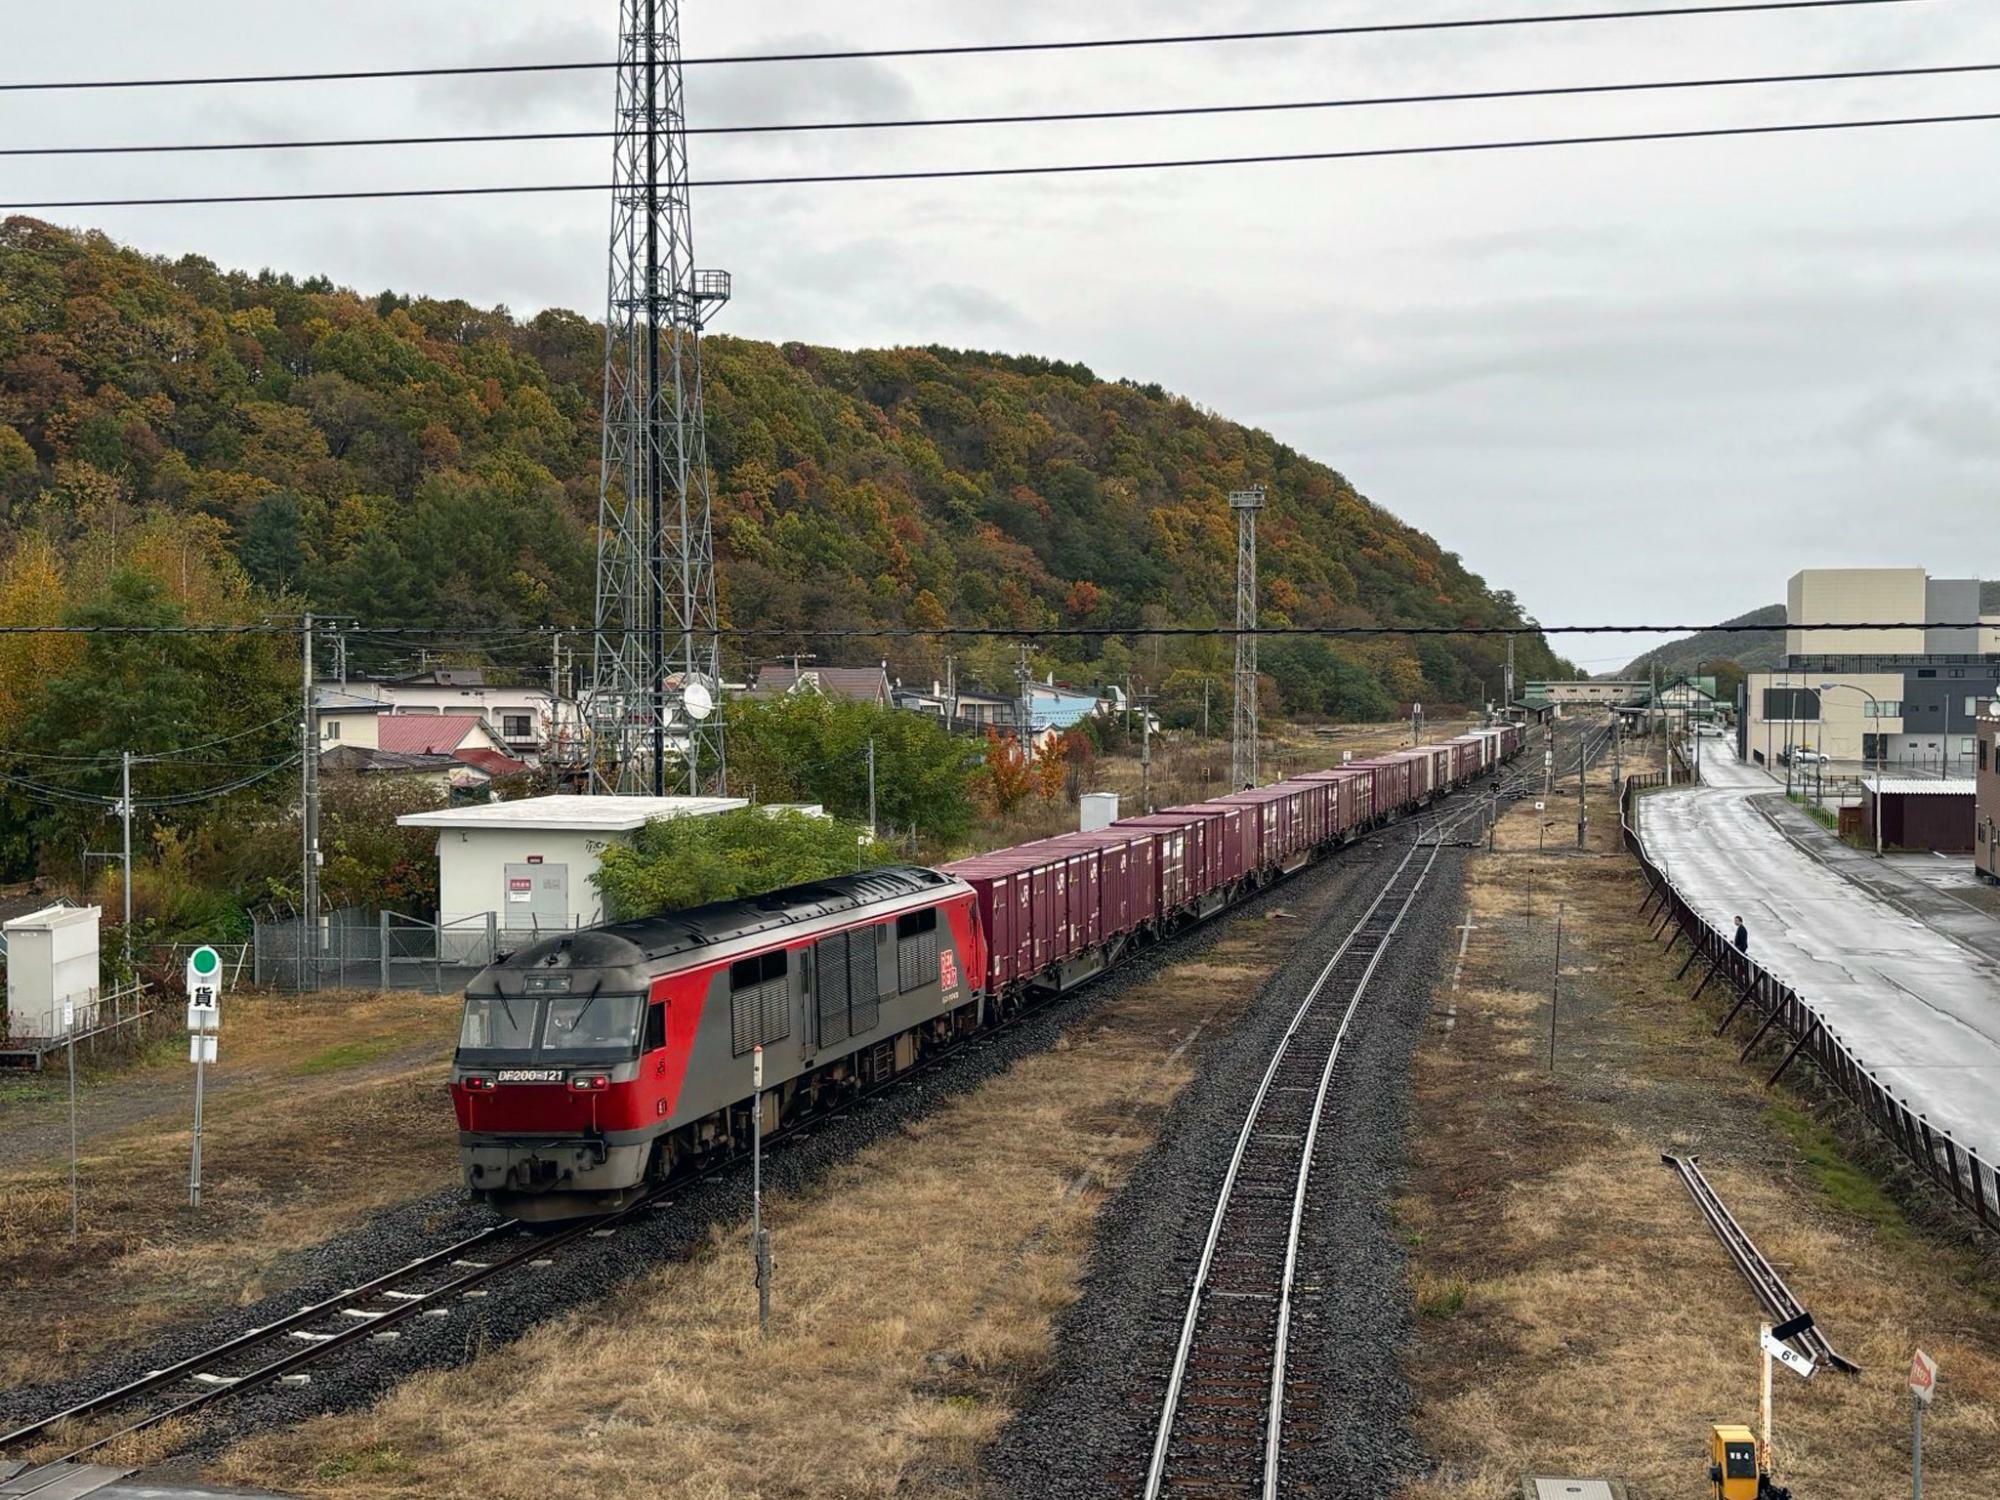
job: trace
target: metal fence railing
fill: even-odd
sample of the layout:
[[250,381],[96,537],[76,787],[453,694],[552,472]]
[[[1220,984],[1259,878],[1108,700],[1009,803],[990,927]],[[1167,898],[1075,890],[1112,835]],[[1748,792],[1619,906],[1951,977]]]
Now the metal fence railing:
[[442,993],[458,989],[501,955],[574,925],[539,923],[526,928],[508,925],[505,913],[485,912],[428,921],[398,913],[349,909],[323,915],[315,923],[290,914],[254,916],[249,960],[254,984],[295,993],[335,989],[392,989]]
[[1796,1059],[1803,1056],[1838,1090],[1920,1171],[1987,1229],[2000,1229],[2000,1171],[1891,1091],[1804,997],[1733,945],[1730,935],[1711,925],[1680,892],[1665,868],[1649,855],[1637,830],[1635,803],[1640,793],[1666,784],[1665,773],[1644,773],[1626,778],[1621,807],[1623,840],[1645,874],[1650,889],[1640,913],[1651,918],[1653,939],[1668,935],[1668,952],[1685,939],[1691,948],[1678,974],[1683,977],[1699,961],[1707,969],[1693,995],[1697,997],[1719,976],[1738,997],[1715,1034],[1721,1037],[1746,1009],[1759,1021],[1740,1055],[1744,1061],[1773,1030],[1792,1043],[1765,1086],[1773,1086]]
[[99,1039],[111,1038],[144,1022],[156,1009],[155,999],[143,981],[134,979],[107,989],[95,989],[70,1001],[67,1028],[62,1005],[34,1015],[10,1014],[5,1032],[0,1034],[0,1054],[6,1054],[7,1066],[36,1065],[34,1057],[74,1043],[94,1051]]

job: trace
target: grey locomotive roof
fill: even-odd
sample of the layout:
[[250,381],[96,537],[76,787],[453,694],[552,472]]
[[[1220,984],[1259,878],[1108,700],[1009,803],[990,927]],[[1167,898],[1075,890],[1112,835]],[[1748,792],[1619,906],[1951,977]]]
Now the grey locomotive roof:
[[890,866],[779,889],[759,896],[722,901],[642,919],[618,922],[538,941],[507,956],[498,967],[516,969],[543,966],[616,967],[702,949],[896,899],[918,895],[955,884],[951,877],[921,866]]

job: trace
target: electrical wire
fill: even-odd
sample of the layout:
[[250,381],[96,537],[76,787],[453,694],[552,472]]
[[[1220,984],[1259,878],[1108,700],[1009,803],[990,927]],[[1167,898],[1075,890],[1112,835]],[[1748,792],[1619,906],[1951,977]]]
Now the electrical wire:
[[[227,795],[247,788],[299,764],[302,757],[296,754],[283,761],[262,767],[253,774],[198,791],[150,798],[134,797],[131,804],[134,810],[154,810],[187,805]],[[0,773],[0,782],[28,793],[36,799],[115,809],[120,808],[122,799],[89,794]]]
[[[1036,53],[1293,40],[1773,12],[1800,11],[1929,3],[1933,0],[1738,0],[1739,3],[1357,24],[1339,26],[1010,43],[985,43],[686,57],[678,60],[681,67],[764,65]],[[282,84],[613,70],[628,65],[620,59],[567,62],[497,64],[260,74],[52,81],[0,82],[0,92],[29,92]]]
[[[2000,112],[1972,113],[1497,140],[1409,146],[1151,160],[713,178],[689,183],[691,189],[783,187],[1063,176],[1506,152],[1564,147],[1669,142],[1993,122],[2000,119]],[[373,189],[0,202],[0,212],[79,209],[456,198],[618,191],[617,185],[606,183],[553,183],[444,188]]]
[[[297,714],[287,714],[238,732],[172,750],[132,754],[132,764],[170,763],[173,759],[270,731],[281,725],[298,723]],[[0,750],[0,758],[32,760],[91,766],[116,766],[122,763],[122,754],[108,754],[94,757],[54,755],[22,751]],[[230,763],[204,762],[209,765],[226,765]]]
[[[1288,637],[1483,636],[1581,634],[1776,633],[1798,631],[1974,630],[1982,627],[1979,621],[1861,621],[1757,625],[1731,623],[1550,625],[1524,619],[1520,623],[1482,626],[1389,624],[1338,626],[1157,626],[1135,625],[1012,627],[993,626],[883,627],[728,626],[697,632],[698,636],[737,639],[782,637],[828,639],[933,638],[989,638],[1015,640],[1120,637]],[[146,626],[0,625],[0,635],[79,634],[234,634],[248,631],[298,634],[299,626],[266,625],[250,626]],[[371,626],[375,635],[413,639],[437,634],[437,626]],[[542,636],[584,633],[584,626],[546,628]],[[481,634],[476,629],[454,627],[454,633],[471,639]],[[600,632],[614,636],[649,635],[647,630]],[[517,634],[519,627],[495,627],[493,633]]]
[[[1646,81],[1234,104],[1172,106],[922,118],[846,120],[686,127],[687,136],[735,136],[1100,122],[1323,111],[1357,108],[1519,100],[1810,83],[1871,81],[1982,74],[2000,71],[2000,62],[1814,72],[1727,76]],[[591,129],[194,143],[72,146],[0,146],[0,157],[51,157],[240,152],[613,140],[617,130]]]

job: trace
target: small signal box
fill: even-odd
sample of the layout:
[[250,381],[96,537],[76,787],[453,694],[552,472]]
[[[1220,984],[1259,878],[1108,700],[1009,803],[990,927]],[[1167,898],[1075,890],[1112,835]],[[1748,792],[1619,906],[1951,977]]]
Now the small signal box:
[[1714,1500],[1759,1500],[1760,1489],[1756,1439],[1749,1428],[1740,1425],[1718,1424],[1711,1428],[1711,1463],[1709,1472]]

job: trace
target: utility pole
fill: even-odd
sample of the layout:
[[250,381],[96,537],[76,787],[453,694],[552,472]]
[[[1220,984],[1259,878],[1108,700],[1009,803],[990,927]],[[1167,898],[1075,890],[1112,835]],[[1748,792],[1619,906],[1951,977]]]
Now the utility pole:
[[956,655],[946,654],[946,700],[945,704],[946,726],[949,731],[955,724],[958,716],[956,673]]
[[302,638],[301,802],[302,842],[301,914],[303,925],[299,939],[303,948],[306,932],[311,932],[317,950],[318,914],[318,869],[319,861],[317,784],[319,730],[315,699],[313,664],[314,617],[309,610],[303,615]]
[[121,767],[121,796],[119,806],[122,823],[123,904],[123,957],[128,979],[131,973],[132,961],[131,927],[132,923],[132,861],[131,834],[133,810],[131,784],[132,754],[127,750],[122,752]]
[[1504,694],[1504,705],[1511,707],[1515,700],[1515,636],[1510,633],[1506,638],[1506,656]]
[[876,750],[874,740],[871,735],[867,743],[867,771],[868,827],[871,838],[875,837],[877,825],[876,786]]
[[1256,551],[1256,520],[1267,499],[1263,486],[1230,493],[1229,503],[1238,520],[1235,683],[1232,741],[1231,790],[1239,790],[1256,784],[1258,777],[1257,635],[1258,575]]
[[1204,741],[1208,740],[1210,733],[1210,680],[1205,674],[1202,680],[1202,703],[1201,736]]
[[1587,795],[1587,773],[1589,744],[1587,735],[1579,748],[1578,779],[1577,849],[1585,849],[1588,824]]
[[769,1310],[771,1267],[769,1238],[762,1223],[761,1147],[762,1134],[763,1050],[761,1044],[753,1047],[752,1058],[753,1151],[752,1155],[753,1231],[754,1275],[758,1301],[758,1324],[760,1335],[766,1331]]
[[1142,806],[1148,815],[1152,814],[1153,808],[1150,792],[1150,695],[1141,705],[1142,750],[1141,761],[1142,785]]
[[1031,674],[1029,663],[1029,649],[1026,641],[1018,644],[1018,656],[1016,669],[1017,689],[1017,741],[1025,754],[1030,753],[1032,742],[1032,697],[1030,688]]

